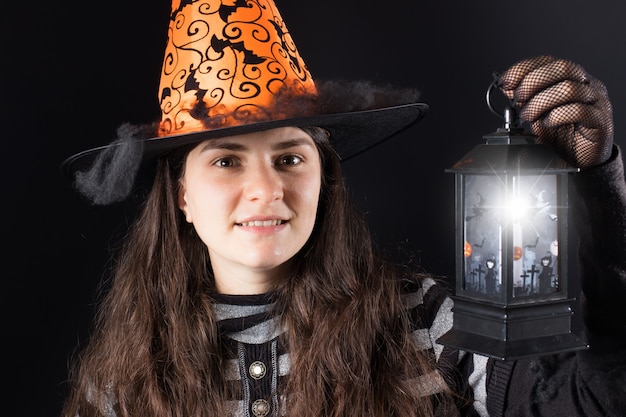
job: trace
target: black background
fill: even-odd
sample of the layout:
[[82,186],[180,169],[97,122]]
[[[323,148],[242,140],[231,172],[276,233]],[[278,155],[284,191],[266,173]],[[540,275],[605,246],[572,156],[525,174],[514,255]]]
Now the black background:
[[[119,124],[150,122],[160,117],[156,96],[169,10],[169,1],[139,0],[88,2],[3,2],[2,19],[2,128],[1,165],[3,234],[2,325],[1,339],[4,365],[1,414],[8,416],[56,416],[63,398],[68,357],[88,333],[100,278],[110,266],[110,250],[116,247],[133,212],[133,203],[104,208],[90,207],[75,194],[58,169],[64,158],[78,151],[109,142]],[[374,80],[419,88],[432,110],[422,122],[344,165],[346,178],[359,206],[366,212],[377,241],[400,262],[414,261],[430,272],[449,277],[454,273],[453,177],[443,171],[501,124],[485,105],[485,93],[494,71],[501,72],[518,60],[544,53],[575,60],[607,84],[614,108],[616,143],[626,146],[626,53],[624,49],[626,4],[616,0],[527,0],[519,3],[491,0],[476,2],[441,0],[436,2],[328,0],[312,2],[276,0],[283,17],[314,79],[345,78]]]

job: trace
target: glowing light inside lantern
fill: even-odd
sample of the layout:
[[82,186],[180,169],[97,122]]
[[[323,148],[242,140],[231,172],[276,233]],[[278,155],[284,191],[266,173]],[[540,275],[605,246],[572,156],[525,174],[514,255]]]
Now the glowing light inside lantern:
[[527,217],[530,211],[530,206],[528,200],[523,198],[519,196],[513,196],[508,199],[505,203],[505,208],[506,216],[509,220],[514,221],[518,221],[523,218]]

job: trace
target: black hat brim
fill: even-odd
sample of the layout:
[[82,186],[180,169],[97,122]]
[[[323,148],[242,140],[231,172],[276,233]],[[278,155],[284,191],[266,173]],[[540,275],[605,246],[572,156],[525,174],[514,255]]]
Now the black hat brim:
[[[142,139],[143,145],[143,162],[163,155],[173,149],[183,146],[199,143],[205,140],[243,134],[289,126],[315,126],[324,128],[330,132],[330,141],[342,161],[346,161],[394,135],[423,118],[430,108],[424,103],[410,103],[389,107],[351,112],[275,120],[208,130],[185,134],[157,137]],[[120,142],[115,142],[108,145],[94,148],[75,154],[64,161],[61,168],[64,174],[72,179],[77,172],[88,170],[100,153],[114,146],[120,146]]]

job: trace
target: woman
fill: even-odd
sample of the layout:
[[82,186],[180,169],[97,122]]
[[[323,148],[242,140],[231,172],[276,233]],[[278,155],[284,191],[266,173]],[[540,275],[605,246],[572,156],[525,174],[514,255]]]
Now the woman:
[[[145,207],[132,230],[111,290],[103,304],[109,306],[101,317],[103,329],[91,341],[94,352],[85,356],[97,369],[107,370],[100,378],[111,383],[111,394],[130,415],[155,415],[159,409],[181,409],[181,415],[227,415],[227,411],[245,414],[246,403],[231,400],[235,398],[254,403],[250,407],[276,409],[268,402],[278,387],[294,390],[293,399],[304,395],[307,401],[295,401],[288,407],[297,415],[331,415],[337,404],[351,407],[349,413],[386,413],[399,406],[398,415],[413,415],[414,409],[428,409],[430,401],[420,400],[422,387],[410,380],[431,367],[412,339],[400,296],[401,285],[420,285],[412,280],[400,281],[389,266],[374,257],[366,226],[349,203],[337,157],[322,128],[283,128],[206,141],[161,160]],[[263,381],[241,373],[255,363],[265,369]],[[83,381],[83,393],[100,384],[88,373]],[[399,402],[398,394],[403,392],[409,402]],[[133,395],[125,405],[119,398]],[[269,403],[257,402],[254,393]],[[245,357],[244,363],[236,364],[237,357]],[[99,407],[106,410],[107,396]],[[288,370],[289,380],[282,379]]]
[[[287,87],[289,102],[282,93],[270,99],[271,106],[255,101],[251,118],[241,122],[236,111],[223,111],[226,101],[215,107],[194,72],[195,83],[185,82],[181,97],[195,85],[192,108],[181,98],[176,112],[164,99],[161,137],[139,141],[145,148],[119,143],[93,151],[114,162],[102,165],[100,160],[77,180],[81,191],[97,203],[114,201],[128,171],[119,169],[118,162],[142,172],[156,160],[151,188],[119,256],[110,288],[102,301],[93,335],[72,371],[72,390],[64,408],[64,416],[148,416],[283,415],[308,416],[549,415],[619,415],[620,398],[615,382],[625,374],[615,365],[623,365],[624,318],[615,316],[623,307],[626,188],[619,151],[613,148],[610,105],[603,86],[576,64],[550,57],[539,57],[516,64],[500,78],[500,86],[520,107],[522,115],[546,143],[551,142],[571,161],[587,169],[577,182],[586,200],[611,199],[611,205],[587,205],[577,213],[580,222],[591,229],[582,249],[587,321],[592,348],[588,351],[513,362],[499,361],[439,345],[434,341],[452,326],[452,303],[444,287],[430,277],[394,266],[376,254],[365,222],[350,202],[341,173],[340,159],[354,155],[420,118],[420,110],[396,97],[392,106],[376,104],[346,112],[318,111],[317,103],[348,96],[359,102],[353,87],[342,97],[336,85],[327,89],[297,71],[302,88]],[[94,157],[91,152],[69,159],[66,166],[72,174]],[[614,246],[608,250],[598,244],[599,236],[609,232]],[[174,83],[162,83],[161,97],[175,97]],[[177,16],[186,6],[172,9]],[[295,71],[303,65],[285,65]],[[219,106],[221,114],[210,113]]]

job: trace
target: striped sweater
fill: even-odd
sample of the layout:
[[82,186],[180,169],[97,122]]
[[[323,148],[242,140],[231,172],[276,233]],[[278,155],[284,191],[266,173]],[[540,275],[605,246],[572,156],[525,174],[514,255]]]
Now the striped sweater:
[[[273,304],[269,295],[237,296],[214,294],[215,311],[230,351],[237,354],[228,360],[227,375],[229,383],[240,384],[241,398],[233,399],[230,409],[233,416],[257,417],[271,416],[277,417],[284,408],[281,404],[283,400],[276,394],[282,378],[288,374],[291,366],[289,356],[279,337],[281,333],[277,318],[271,314]],[[464,377],[460,387],[453,387],[457,391],[469,392],[474,401],[474,410],[480,415],[487,415],[485,404],[486,393],[485,386],[487,359],[476,355],[471,355],[438,344],[434,341],[452,327],[452,302],[444,288],[429,277],[421,285],[406,289],[405,302],[413,324],[413,336],[420,347],[437,360],[439,365],[438,372],[423,376],[418,382],[425,395],[436,394],[435,386],[439,386],[444,373],[449,377],[462,369]]]

